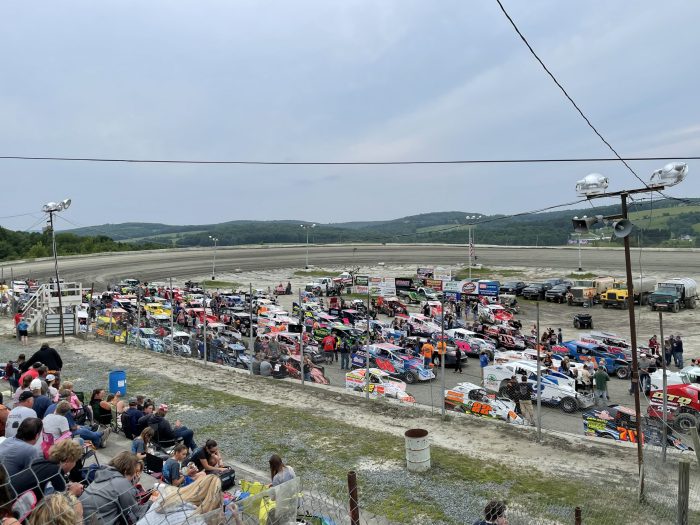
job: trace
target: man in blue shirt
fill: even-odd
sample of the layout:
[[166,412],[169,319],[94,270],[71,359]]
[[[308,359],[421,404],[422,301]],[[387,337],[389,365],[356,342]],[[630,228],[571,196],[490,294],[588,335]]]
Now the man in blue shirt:
[[484,371],[485,367],[489,366],[489,357],[486,351],[482,351],[480,355],[480,361],[481,375],[482,385],[483,387],[484,379]]
[[[188,450],[187,445],[179,444],[174,447],[172,456],[164,463],[162,474],[163,476],[163,481],[176,487],[189,485],[193,480],[190,476],[182,474],[181,470],[182,466],[181,464],[186,458]],[[196,473],[196,469],[189,469],[193,474]]]
[[17,430],[16,436],[5,439],[0,445],[0,463],[4,466],[10,477],[26,469],[31,464],[33,460],[40,458],[40,451],[35,445],[41,435],[43,426],[41,419],[30,417],[22,421]]

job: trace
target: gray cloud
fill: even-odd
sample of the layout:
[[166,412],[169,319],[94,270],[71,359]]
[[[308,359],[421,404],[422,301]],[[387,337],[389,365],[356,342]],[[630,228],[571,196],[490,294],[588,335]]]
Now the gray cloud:
[[[525,49],[493,2],[348,1],[252,2],[65,2],[37,7],[18,3],[5,6],[0,25],[0,45],[5,50],[0,90],[0,154],[164,158],[279,160],[368,160],[599,156],[609,155]],[[605,172],[616,189],[640,185],[620,164],[485,166],[338,167],[174,166],[1,161],[5,215],[38,210],[43,202],[71,195],[75,204],[65,217],[81,225],[129,221],[205,223],[237,219],[300,219],[329,222],[366,218],[381,219],[428,211],[462,209],[487,213],[508,213],[574,200],[574,182],[590,171]],[[700,38],[688,25],[700,15],[700,5],[689,2],[505,2],[508,9],[538,52],[613,145],[624,155],[694,155],[700,148],[700,116],[694,88],[699,76],[694,65]],[[670,194],[700,195],[700,182],[691,163],[691,177]],[[3,226],[22,229],[36,221],[31,217],[2,220]],[[645,180],[658,163],[633,163]]]

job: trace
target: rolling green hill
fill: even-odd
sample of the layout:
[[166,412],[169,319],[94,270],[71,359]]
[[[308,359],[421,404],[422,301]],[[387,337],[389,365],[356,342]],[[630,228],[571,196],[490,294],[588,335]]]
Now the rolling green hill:
[[[282,243],[305,243],[307,230],[300,228],[301,221],[251,221],[239,220],[215,224],[182,226],[150,223],[108,224],[69,231],[76,236],[101,234],[111,237],[116,241],[140,244],[148,242],[169,246],[211,246],[210,235],[218,238],[221,245],[232,245]],[[470,228],[464,216],[478,214],[474,212],[449,211],[415,215],[387,221],[359,221],[344,223],[319,224],[308,232],[312,243],[377,242],[422,242],[467,243]],[[513,216],[495,215],[481,217],[473,231],[477,243],[511,245],[536,245],[545,246],[566,244],[572,233],[571,219],[575,216],[614,215],[619,213],[618,205]],[[700,246],[696,240],[679,240],[683,236],[700,237],[700,199],[696,199],[689,205],[670,200],[655,201],[652,208],[649,202],[633,203],[630,209],[630,217],[638,229],[631,239],[633,245],[640,241],[647,246]]]

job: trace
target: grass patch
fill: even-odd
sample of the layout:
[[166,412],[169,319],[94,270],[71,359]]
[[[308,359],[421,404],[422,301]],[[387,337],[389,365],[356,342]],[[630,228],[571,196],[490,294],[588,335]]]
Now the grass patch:
[[580,280],[590,279],[598,277],[598,274],[589,272],[584,273],[580,273],[574,272],[567,275],[567,277],[571,279]]
[[[525,273],[521,270],[503,269],[495,269],[484,267],[476,268],[472,267],[471,272],[472,278],[481,278],[514,277],[523,275]],[[454,277],[457,280],[469,279],[469,268],[467,267],[458,271]]]
[[[312,487],[343,503],[347,498],[345,479],[348,470],[357,470],[362,509],[400,523],[425,523],[458,524],[475,519],[486,500],[499,498],[513,502],[524,515],[524,523],[534,523],[544,519],[557,523],[573,523],[573,508],[580,506],[584,509],[586,525],[609,525],[611,509],[626,522],[662,523],[672,510],[662,505],[640,505],[635,502],[633,482],[627,488],[612,484],[606,485],[542,475],[515,466],[491,463],[436,446],[431,447],[432,470],[422,475],[405,472],[405,445],[402,437],[376,430],[359,429],[355,426],[323,417],[322,398],[318,406],[301,409],[266,404],[194,384],[148,377],[138,372],[129,371],[129,389],[146,393],[171,405],[172,419],[179,417],[196,432],[197,439],[215,438],[226,455],[263,470],[271,453],[279,453]],[[367,405],[368,417],[387,408],[380,400]],[[197,411],[179,414],[178,405],[192,407]],[[689,522],[700,523],[700,513],[692,511]],[[452,495],[451,505],[445,505],[446,494]],[[242,388],[233,381],[230,389]]]
[[294,273],[295,276],[318,277],[332,277],[331,272],[323,270],[309,270],[303,269],[305,270],[296,270]]
[[241,284],[233,281],[213,280],[206,280],[201,283],[204,288],[229,288],[234,289],[242,287]]

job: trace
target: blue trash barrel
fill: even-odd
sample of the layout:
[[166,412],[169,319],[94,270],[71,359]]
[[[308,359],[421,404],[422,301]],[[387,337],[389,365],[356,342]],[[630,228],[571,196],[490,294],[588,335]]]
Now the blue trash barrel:
[[127,383],[126,372],[123,370],[111,370],[109,373],[109,393],[115,394],[120,391],[122,397],[125,397],[127,392]]

